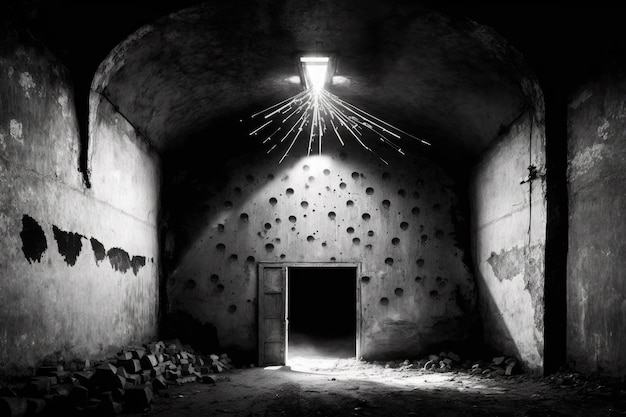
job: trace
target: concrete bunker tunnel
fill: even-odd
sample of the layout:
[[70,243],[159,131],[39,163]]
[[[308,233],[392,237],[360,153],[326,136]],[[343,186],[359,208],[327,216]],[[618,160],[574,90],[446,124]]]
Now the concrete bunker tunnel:
[[[70,25],[31,27],[12,10],[0,16],[11,30],[1,57],[0,103],[10,103],[10,112],[0,105],[1,223],[5,226],[8,250],[0,253],[0,270],[7,294],[0,308],[6,338],[0,340],[0,369],[26,369],[47,356],[82,357],[104,355],[124,346],[161,336],[195,341],[207,334],[202,348],[226,351],[242,363],[255,363],[259,357],[260,297],[265,296],[260,284],[259,265],[287,265],[288,273],[278,271],[272,279],[288,279],[284,316],[294,333],[352,339],[354,353],[367,360],[416,358],[440,349],[492,351],[516,358],[525,370],[541,373],[570,361],[586,369],[605,369],[621,349],[608,342],[592,346],[585,320],[615,322],[599,340],[622,334],[619,299],[605,305],[586,281],[591,268],[578,262],[598,230],[616,230],[597,220],[589,231],[582,220],[595,210],[585,201],[605,201],[590,191],[597,182],[610,191],[623,185],[601,182],[623,172],[622,161],[600,164],[623,151],[609,140],[620,133],[619,98],[597,83],[580,93],[578,84],[554,87],[560,76],[535,72],[550,66],[530,48],[516,50],[519,41],[465,15],[405,1],[361,3],[357,1],[283,2],[235,2],[204,2],[158,9],[119,26],[122,32],[92,50]],[[327,139],[322,152],[309,154],[305,140],[271,153],[261,137],[253,135],[249,115],[302,92],[296,57],[309,52],[330,53],[336,61],[327,91],[431,144],[406,139],[398,153],[376,137],[364,143]],[[621,261],[612,259],[596,263],[609,287],[621,292]],[[621,239],[607,233],[604,254],[624,248]],[[44,308],[33,313],[26,306],[37,296]],[[621,86],[617,70],[601,80]],[[588,133],[582,125],[587,118],[598,122]],[[603,218],[616,218],[606,205]]]

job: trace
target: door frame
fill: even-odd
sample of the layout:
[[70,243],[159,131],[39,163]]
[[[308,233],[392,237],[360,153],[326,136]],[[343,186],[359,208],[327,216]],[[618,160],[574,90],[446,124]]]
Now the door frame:
[[289,291],[288,285],[290,268],[332,268],[336,269],[345,268],[353,268],[355,272],[356,310],[355,349],[355,354],[357,359],[361,357],[362,321],[361,294],[360,278],[361,274],[361,262],[258,262],[258,274],[257,278],[258,292],[258,336],[259,366],[264,366],[264,353],[263,349],[264,343],[264,320],[262,320],[264,312],[262,288],[263,273],[265,268],[284,268],[285,271],[283,287],[285,291],[283,295],[283,306],[285,329],[285,356],[283,366],[287,362],[288,356],[288,331],[287,317],[288,307],[287,303]]

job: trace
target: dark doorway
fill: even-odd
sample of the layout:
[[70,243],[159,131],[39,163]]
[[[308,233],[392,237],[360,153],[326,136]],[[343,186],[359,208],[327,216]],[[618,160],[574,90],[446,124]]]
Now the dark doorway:
[[357,272],[355,267],[289,267],[287,291],[288,295],[288,358],[303,357],[318,357],[351,358],[356,356],[357,322],[357,299],[356,276]]

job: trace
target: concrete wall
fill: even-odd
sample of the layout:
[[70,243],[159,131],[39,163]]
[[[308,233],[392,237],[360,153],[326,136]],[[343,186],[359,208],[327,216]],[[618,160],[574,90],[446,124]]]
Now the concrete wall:
[[540,173],[545,172],[545,145],[543,124],[532,121],[526,113],[482,157],[472,172],[470,189],[472,242],[479,292],[479,303],[486,345],[495,351],[518,357],[527,370],[541,372],[543,367],[544,259],[546,228],[546,195],[544,179],[540,177],[532,182],[520,184],[521,180],[529,174],[528,165],[535,165]]
[[572,98],[569,104],[568,133],[569,245],[567,264],[567,353],[569,365],[581,372],[591,373],[598,372],[607,375],[623,377],[626,372],[626,256],[626,142],[625,138],[626,128],[626,86],[625,65],[614,63],[603,73],[589,80]]
[[71,82],[65,69],[38,43],[29,38],[15,35],[0,52],[0,264],[0,373],[22,372],[46,358],[70,360],[107,355],[126,344],[145,341],[156,333],[158,284],[157,211],[160,175],[159,159],[142,144],[128,124],[105,106],[100,106],[93,129],[91,160],[92,188],[86,188],[78,169],[80,144]]
[[[475,281],[463,259],[467,246],[459,242],[462,235],[467,235],[465,212],[454,189],[455,183],[435,165],[424,158],[407,156],[394,158],[387,167],[358,146],[334,150],[328,145],[322,156],[299,158],[296,151],[281,164],[261,153],[238,157],[223,165],[224,154],[197,151],[184,157],[184,162],[168,175],[172,180],[166,202],[170,209],[165,251],[170,262],[167,286],[170,312],[184,311],[200,323],[210,323],[216,326],[219,343],[224,349],[254,353],[257,348],[257,262],[361,262],[362,334],[361,354],[366,358],[404,357],[423,354],[439,343],[464,341],[473,322],[475,301]],[[212,143],[218,149],[217,136]]]

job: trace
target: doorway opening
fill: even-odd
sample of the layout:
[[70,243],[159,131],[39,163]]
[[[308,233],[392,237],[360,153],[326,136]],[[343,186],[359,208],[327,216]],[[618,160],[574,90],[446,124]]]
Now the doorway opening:
[[358,330],[357,307],[357,270],[356,266],[332,267],[305,267],[293,266],[287,268],[287,361],[292,362],[303,359],[331,359],[355,358],[358,350],[357,341]]

